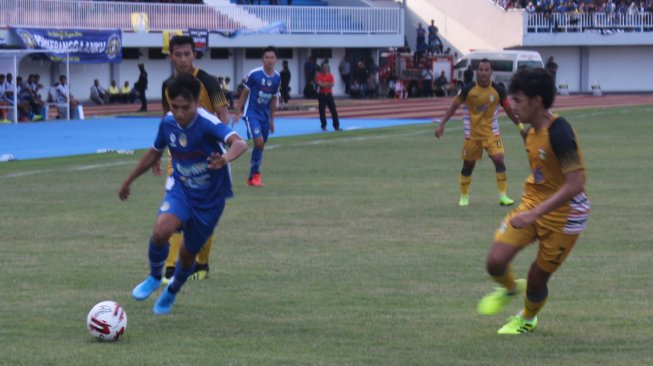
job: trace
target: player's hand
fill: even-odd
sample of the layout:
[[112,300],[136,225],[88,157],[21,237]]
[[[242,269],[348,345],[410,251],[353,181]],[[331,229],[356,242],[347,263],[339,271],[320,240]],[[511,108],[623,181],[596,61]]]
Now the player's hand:
[[524,228],[532,224],[537,220],[538,216],[532,211],[526,211],[513,216],[510,220],[511,225],[515,228],[519,229]]
[[127,199],[130,194],[130,185],[125,183],[121,186],[121,187],[119,191],[119,196],[120,200],[124,201],[127,200]]
[[211,169],[219,169],[228,164],[228,161],[223,157],[225,156],[219,153],[215,152],[214,151],[207,159],[208,163],[208,168]]
[[270,133],[273,134],[274,134],[275,130],[275,127],[274,120],[271,120],[270,123]]
[[158,177],[162,176],[163,175],[163,171],[161,168],[161,159],[158,159],[154,164],[151,169],[153,174]]
[[436,130],[435,131],[435,136],[438,140],[444,133],[444,124],[440,124]]

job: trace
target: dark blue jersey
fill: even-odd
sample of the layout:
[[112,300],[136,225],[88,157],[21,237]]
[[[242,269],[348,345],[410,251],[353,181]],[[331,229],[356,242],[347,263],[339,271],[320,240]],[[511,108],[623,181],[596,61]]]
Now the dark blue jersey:
[[167,113],[161,121],[156,139],[153,146],[158,152],[168,146],[172,159],[173,173],[167,189],[171,189],[173,185],[180,185],[190,206],[205,209],[215,208],[220,205],[228,198],[233,196],[229,164],[219,169],[208,169],[207,157],[216,152],[222,154],[226,153],[225,144],[229,137],[237,132],[222,123],[219,119],[202,108],[199,108],[195,119],[185,128],[180,127],[171,112]]

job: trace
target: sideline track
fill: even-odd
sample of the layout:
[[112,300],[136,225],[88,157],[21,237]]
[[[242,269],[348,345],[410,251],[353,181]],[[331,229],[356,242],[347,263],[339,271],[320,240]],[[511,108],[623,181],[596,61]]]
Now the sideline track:
[[[96,153],[100,150],[132,150],[148,148],[153,144],[160,118],[113,118],[97,118],[80,121],[59,121],[0,125],[0,155],[11,155],[19,160],[59,157]],[[275,137],[315,134],[326,134],[320,130],[319,118],[275,118],[276,133],[270,137],[272,142]],[[352,130],[430,123],[431,119],[366,119],[344,118],[340,120],[341,126],[345,131]],[[237,124],[235,129],[243,138],[247,137],[244,121]],[[329,133],[335,133],[329,124]]]

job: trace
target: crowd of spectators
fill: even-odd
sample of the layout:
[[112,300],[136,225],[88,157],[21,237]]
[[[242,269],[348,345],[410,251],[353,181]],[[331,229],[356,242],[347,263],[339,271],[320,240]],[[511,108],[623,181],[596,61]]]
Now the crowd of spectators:
[[617,14],[635,14],[647,12],[653,12],[653,0],[639,0],[635,1],[631,0],[494,0],[496,4],[506,9],[524,9],[530,13],[594,13]]
[[204,4],[204,0],[93,0],[96,1],[116,1],[120,2],[141,3],[170,3],[191,4]]

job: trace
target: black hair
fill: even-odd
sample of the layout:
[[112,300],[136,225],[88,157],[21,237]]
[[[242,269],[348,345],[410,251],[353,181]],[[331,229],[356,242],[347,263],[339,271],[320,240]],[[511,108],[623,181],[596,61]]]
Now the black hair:
[[478,69],[478,65],[480,65],[482,63],[488,63],[490,65],[490,69],[493,69],[492,64],[490,60],[486,58],[482,58],[484,59],[481,59],[477,65],[477,69]]
[[180,74],[175,77],[168,83],[167,88],[168,95],[170,99],[174,99],[181,95],[186,101],[195,101],[199,100],[199,96],[201,87],[201,83],[197,78],[192,75],[188,74]]
[[183,45],[187,44],[191,45],[192,52],[195,53],[196,50],[195,47],[194,41],[192,37],[187,35],[177,35],[173,37],[172,37],[169,43],[169,49],[171,54],[174,50],[174,47]]
[[509,92],[512,94],[523,92],[527,97],[532,98],[539,95],[542,99],[543,107],[549,109],[553,104],[556,91],[555,82],[551,74],[546,70],[542,68],[538,68],[534,69],[522,69],[516,72],[511,79],[509,87]]
[[262,52],[262,56],[266,54],[265,53],[269,52],[273,52],[275,55],[275,57],[278,57],[278,53],[276,47],[272,46],[268,46],[264,48]]

